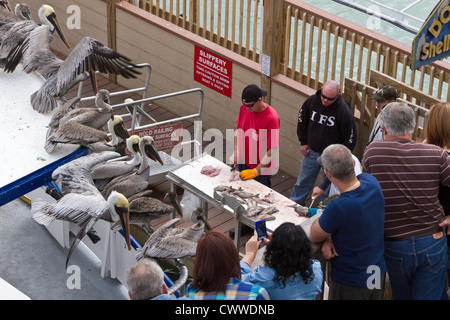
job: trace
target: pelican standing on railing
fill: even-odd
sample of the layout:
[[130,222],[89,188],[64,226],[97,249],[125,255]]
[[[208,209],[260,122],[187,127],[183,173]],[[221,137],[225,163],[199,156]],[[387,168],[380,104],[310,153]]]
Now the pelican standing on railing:
[[13,69],[19,62],[22,55],[23,57],[24,70],[28,73],[34,71],[44,74],[50,74],[46,81],[38,91],[31,96],[31,103],[34,109],[41,113],[45,113],[50,111],[57,107],[57,105],[55,97],[63,97],[68,90],[78,83],[85,80],[90,77],[94,88],[94,92],[97,92],[95,76],[96,71],[107,74],[112,74],[121,75],[127,78],[136,78],[136,74],[141,74],[134,69],[138,67],[134,64],[128,58],[105,46],[95,39],[88,37],[83,38],[75,47],[65,60],[61,60],[53,54],[49,47],[48,30],[48,26],[41,26],[32,31],[22,44],[16,49],[15,53],[8,56],[5,70]]
[[115,190],[122,193],[127,197],[129,197],[139,192],[144,190],[148,187],[149,183],[150,165],[148,160],[149,158],[156,162],[158,162],[163,166],[163,162],[154,143],[153,137],[149,136],[146,136],[139,139],[139,149],[142,157],[141,164],[136,172],[124,176],[116,177],[107,184],[101,192],[106,199],[112,191]]
[[53,143],[60,143],[79,144],[85,146],[89,144],[107,139],[107,132],[100,130],[113,116],[112,108],[109,102],[110,93],[106,90],[102,89],[97,93],[95,101],[96,107],[79,108],[68,111],[66,115],[59,120],[59,124],[56,130],[54,131],[47,137],[47,141]]
[[40,224],[47,225],[56,219],[69,221],[77,224],[78,228],[75,239],[72,244],[66,260],[66,268],[67,268],[70,257],[74,249],[86,234],[100,218],[114,222],[121,221],[122,226],[129,251],[131,249],[129,227],[129,204],[127,199],[121,193],[112,192],[106,201],[93,183],[90,173],[92,166],[100,162],[119,156],[119,154],[114,152],[104,152],[102,153],[95,153],[78,158],[57,168],[52,174],[52,178],[61,186],[61,190],[64,196],[59,199],[56,203],[50,203],[40,199],[32,202],[31,211],[34,220]]

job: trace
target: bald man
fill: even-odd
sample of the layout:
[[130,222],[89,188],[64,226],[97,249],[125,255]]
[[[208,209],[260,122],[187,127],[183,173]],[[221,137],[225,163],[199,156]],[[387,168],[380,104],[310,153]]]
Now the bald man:
[[[298,178],[293,188],[290,199],[304,206],[307,197],[313,188],[321,167],[318,163],[317,159],[326,147],[332,144],[342,144],[352,151],[356,144],[357,133],[355,121],[349,105],[345,102],[340,93],[339,83],[332,81],[327,81],[320,90],[306,100],[299,112],[297,128],[297,133],[301,146],[301,150],[303,157]],[[327,192],[324,192],[323,198],[327,196]],[[324,173],[324,177],[330,183]]]

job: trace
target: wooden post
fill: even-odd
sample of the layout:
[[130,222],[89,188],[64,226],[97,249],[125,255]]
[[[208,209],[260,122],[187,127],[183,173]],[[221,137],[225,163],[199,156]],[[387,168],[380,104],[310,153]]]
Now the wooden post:
[[264,0],[263,4],[264,8],[262,37],[263,35],[261,54],[262,52],[262,60],[264,55],[265,56],[270,59],[269,75],[262,75],[261,82],[261,87],[267,91],[267,96],[265,101],[270,104],[271,98],[271,82],[270,77],[279,73],[280,73],[280,64],[282,56],[283,44],[282,46],[283,37],[284,13],[283,15],[284,7],[284,0]]
[[[116,32],[116,3],[120,2],[120,0],[107,0],[107,28],[108,46],[112,49],[117,51]],[[114,83],[117,84],[117,75],[115,75],[111,74],[110,76],[109,74],[109,80]]]

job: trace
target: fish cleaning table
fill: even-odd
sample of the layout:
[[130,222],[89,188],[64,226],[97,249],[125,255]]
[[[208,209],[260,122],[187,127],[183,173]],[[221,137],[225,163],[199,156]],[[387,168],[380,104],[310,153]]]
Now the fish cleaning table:
[[[231,215],[236,219],[236,226],[240,228],[240,222],[254,228],[254,222],[259,220],[258,216],[254,217],[250,217],[243,215],[236,215],[233,209],[222,204],[222,202],[214,198],[214,188],[221,186],[230,186],[236,189],[241,188],[248,193],[258,194],[261,199],[270,193],[274,194],[274,203],[269,205],[277,207],[279,211],[273,215],[275,219],[266,222],[267,229],[272,232],[280,225],[285,222],[290,222],[302,226],[309,236],[309,228],[313,220],[318,219],[319,213],[311,218],[306,218],[298,215],[292,206],[296,203],[270,188],[254,180],[239,181],[230,181],[232,178],[232,173],[229,166],[208,154],[205,154],[201,156],[175,170],[168,173],[165,177],[171,182],[172,186],[177,185],[199,197],[203,203],[203,208],[206,209],[205,203],[211,204],[215,207],[226,212]],[[220,173],[215,177],[211,177],[201,173],[203,166],[211,166],[215,168],[220,169]],[[234,243],[239,246],[238,236]],[[246,209],[247,205],[243,203],[243,207]]]

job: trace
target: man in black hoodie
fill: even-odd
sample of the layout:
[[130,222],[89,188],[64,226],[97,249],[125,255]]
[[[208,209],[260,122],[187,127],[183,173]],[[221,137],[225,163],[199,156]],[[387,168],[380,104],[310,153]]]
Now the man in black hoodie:
[[357,135],[354,117],[348,104],[345,102],[340,93],[339,83],[333,81],[327,81],[320,90],[306,100],[299,112],[297,129],[297,133],[301,146],[301,151],[303,155],[299,175],[292,191],[290,199],[302,205],[305,205],[305,200],[313,188],[321,167],[316,160],[325,148],[332,144],[342,144],[348,147],[352,152],[356,144]]

